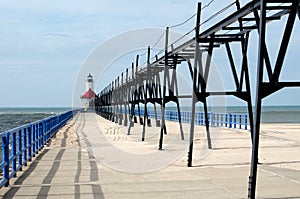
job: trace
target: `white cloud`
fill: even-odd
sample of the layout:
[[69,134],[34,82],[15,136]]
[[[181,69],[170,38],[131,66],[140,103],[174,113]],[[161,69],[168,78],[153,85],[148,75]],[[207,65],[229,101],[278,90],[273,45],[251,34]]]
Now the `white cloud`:
[[[14,89],[18,92],[30,92],[29,86],[25,89],[16,85],[21,85],[26,81],[31,81],[30,77],[35,73],[44,77],[43,73],[50,74],[49,78],[60,79],[63,73],[66,75],[75,75],[77,70],[89,53],[98,44],[109,38],[122,32],[134,29],[149,27],[164,27],[182,22],[196,12],[197,1],[187,0],[155,0],[149,1],[127,0],[112,0],[108,1],[100,0],[48,0],[44,1],[36,0],[29,0],[25,1],[18,0],[2,1],[0,5],[1,14],[0,23],[1,28],[0,33],[0,81],[1,85],[9,85],[12,80],[8,78],[4,81],[2,77],[9,74],[18,74],[17,78],[13,80]],[[216,0],[206,9],[201,19],[204,20],[212,14],[232,2]],[[195,19],[191,19],[185,26],[174,29],[183,33],[193,28],[195,23]],[[53,82],[48,85],[44,80],[43,85],[49,89],[49,95],[54,95],[54,91],[53,87],[60,87],[61,81]],[[209,4],[210,0],[203,0],[202,6]],[[241,2],[243,6],[249,0],[243,0]],[[64,93],[67,89],[72,90],[72,86],[69,84]],[[0,87],[0,93],[7,88]],[[232,6],[231,11],[236,10],[235,6]],[[69,80],[74,77],[68,77]]]

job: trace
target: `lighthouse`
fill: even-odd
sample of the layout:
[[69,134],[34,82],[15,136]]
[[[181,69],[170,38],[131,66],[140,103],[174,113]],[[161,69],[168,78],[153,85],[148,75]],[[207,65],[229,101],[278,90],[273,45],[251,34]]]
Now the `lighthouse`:
[[95,107],[95,100],[99,98],[98,97],[94,91],[94,85],[93,76],[89,73],[86,80],[86,92],[80,97],[82,102],[82,109],[85,111],[94,111]]

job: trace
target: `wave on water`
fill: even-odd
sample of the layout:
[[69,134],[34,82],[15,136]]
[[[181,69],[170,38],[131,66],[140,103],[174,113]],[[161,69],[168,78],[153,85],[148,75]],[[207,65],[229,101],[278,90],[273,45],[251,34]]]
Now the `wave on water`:
[[65,107],[67,108],[31,108],[27,107],[23,108],[8,108],[4,107],[6,108],[0,108],[0,132],[6,131],[22,125],[37,121],[57,114],[70,110],[71,108]]

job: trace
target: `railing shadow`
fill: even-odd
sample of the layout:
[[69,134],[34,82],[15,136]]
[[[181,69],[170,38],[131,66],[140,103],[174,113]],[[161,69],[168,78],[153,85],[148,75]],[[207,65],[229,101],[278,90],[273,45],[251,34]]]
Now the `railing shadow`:
[[[22,185],[23,183],[30,175],[36,168],[40,160],[48,153],[49,149],[44,149],[34,160],[29,166],[23,174],[19,177],[17,179],[14,184],[15,185]],[[4,194],[3,198],[13,198],[17,192],[20,188],[21,187],[15,186],[17,187],[12,187]]]

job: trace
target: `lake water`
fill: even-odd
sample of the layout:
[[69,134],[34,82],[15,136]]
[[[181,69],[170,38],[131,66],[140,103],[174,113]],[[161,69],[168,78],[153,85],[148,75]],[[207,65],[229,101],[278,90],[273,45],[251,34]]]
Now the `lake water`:
[[[72,108],[68,107],[59,108],[55,107],[51,108],[52,107],[33,108],[29,107],[23,108],[8,108],[2,107],[0,110],[0,132],[2,132],[24,124],[30,123],[44,118],[70,110]],[[262,109],[262,123],[300,123],[300,106],[264,106]],[[232,106],[224,108],[222,107],[209,108],[209,112],[243,113],[247,113],[247,107]],[[190,107],[182,107],[180,111],[190,111]],[[178,110],[174,107],[167,107],[166,110]],[[201,108],[197,108],[198,113],[204,110]]]

